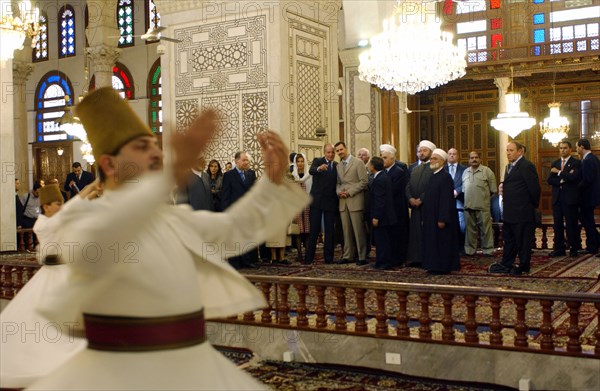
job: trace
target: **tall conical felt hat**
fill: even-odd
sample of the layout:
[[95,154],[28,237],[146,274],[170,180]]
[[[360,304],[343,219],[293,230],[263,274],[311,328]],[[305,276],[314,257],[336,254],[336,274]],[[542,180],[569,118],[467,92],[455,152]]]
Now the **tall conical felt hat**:
[[49,204],[56,201],[64,202],[64,199],[57,184],[50,184],[43,187],[38,190],[39,194],[39,200],[41,205]]
[[137,116],[128,103],[121,98],[117,92],[110,87],[104,87],[94,91],[85,97],[76,107],[76,112],[86,131],[88,139],[92,147],[94,157],[97,162],[103,154],[114,155],[123,145],[140,136],[155,136],[149,127]]

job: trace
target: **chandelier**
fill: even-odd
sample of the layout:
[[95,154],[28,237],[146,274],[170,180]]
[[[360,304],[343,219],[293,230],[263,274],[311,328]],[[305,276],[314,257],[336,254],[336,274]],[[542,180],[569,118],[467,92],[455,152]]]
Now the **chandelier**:
[[413,94],[443,85],[464,75],[466,66],[465,51],[452,43],[453,34],[441,31],[441,20],[437,16],[435,2],[429,2],[409,0],[405,1],[398,0],[392,16],[383,22],[383,32],[369,39],[371,47],[360,55],[359,76],[360,80],[376,85],[380,88]]
[[[531,128],[536,123],[536,119],[532,117],[531,118],[527,112],[521,112],[520,108],[521,94],[512,92],[505,95],[505,112],[499,113],[495,119],[492,119],[490,123],[496,130],[505,132],[513,139],[517,137],[522,131]],[[511,90],[514,84],[513,77],[513,69],[511,66]]]
[[4,63],[8,60],[14,58],[14,51],[22,49],[26,37],[32,38],[32,42],[31,46],[35,47],[38,39],[39,27],[39,10],[37,7],[33,8],[29,0],[24,0],[20,2],[18,7],[20,16],[15,16],[13,13],[3,14],[7,8],[10,9],[10,1],[7,5],[4,1],[1,3],[2,9],[0,12],[0,62]]
[[69,105],[70,97],[66,94],[64,98],[65,102],[65,112],[61,117],[56,120],[56,122],[59,126],[59,129],[64,132],[73,137],[75,137],[83,141],[87,140],[87,136],[84,128],[78,117],[74,116],[71,112],[71,106]]
[[[555,147],[564,139],[568,138],[569,128],[569,122],[567,118],[560,116],[560,108],[561,104],[556,102],[556,70],[554,70],[552,87],[553,91],[553,102],[548,104],[549,110],[549,117],[547,117],[539,124],[542,137],[552,144]],[[551,28],[554,29],[554,24],[552,19]],[[555,52],[552,51],[553,57],[555,57]],[[552,2],[550,5],[552,13]]]
[[568,137],[569,127],[569,122],[567,118],[560,115],[560,103],[553,102],[548,104],[550,111],[549,117],[545,118],[540,124],[540,131],[545,139],[555,147],[564,139]]

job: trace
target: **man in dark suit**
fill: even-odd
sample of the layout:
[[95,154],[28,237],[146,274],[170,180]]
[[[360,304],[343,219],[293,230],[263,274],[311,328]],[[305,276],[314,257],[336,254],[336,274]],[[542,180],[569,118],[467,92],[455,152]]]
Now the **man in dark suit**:
[[16,203],[15,201],[16,213],[16,225],[17,229],[18,229],[22,228],[23,224],[23,216],[24,208],[19,195],[20,185],[20,180],[17,178],[15,178],[15,194]]
[[[223,175],[222,196],[222,208],[225,210],[243,196],[249,190],[256,180],[256,176],[253,170],[249,169],[249,156],[245,151],[240,151],[235,154],[235,167]],[[258,268],[257,262],[258,256],[256,250],[250,250],[250,251],[228,259],[229,263],[236,269],[245,268]]]
[[311,190],[311,195],[313,199],[310,209],[310,229],[304,264],[312,264],[314,260],[318,236],[321,230],[321,220],[324,219],[324,255],[325,263],[329,264],[333,263],[334,249],[334,227],[336,216],[338,209],[338,197],[336,192],[337,176],[337,163],[333,161],[335,153],[334,146],[328,143],[324,147],[324,157],[320,158],[315,158],[312,162],[309,172],[313,177],[313,182]]
[[492,196],[490,200],[490,205],[492,220],[494,222],[503,222],[503,182],[500,182],[498,186],[498,194]]
[[[535,210],[539,204],[541,192],[538,175],[535,166],[524,157],[525,147],[520,143],[513,141],[507,144],[507,157],[509,162],[504,177],[504,210],[503,232],[504,246],[504,251],[501,263],[493,263],[489,269],[489,273],[509,273],[515,275],[519,275],[530,272],[531,249],[533,242],[535,226]],[[518,266],[512,266],[518,254],[520,262]]]
[[599,236],[595,226],[594,210],[596,206],[600,205],[600,163],[597,157],[591,151],[591,146],[589,140],[585,139],[581,139],[576,143],[577,152],[581,157],[581,164],[582,178],[579,184],[580,203],[579,216],[582,225],[586,233],[586,246],[585,253],[594,254],[598,252],[600,245]]
[[72,165],[72,172],[68,174],[63,188],[65,192],[70,192],[70,198],[72,198],[78,194],[84,187],[90,184],[95,180],[93,174],[84,170],[79,162],[74,162]]
[[566,223],[567,238],[570,245],[570,256],[577,256],[580,248],[581,241],[579,233],[578,220],[578,207],[579,195],[578,186],[581,180],[581,162],[571,156],[571,143],[565,140],[559,143],[559,148],[560,158],[552,163],[551,170],[548,178],[547,183],[552,186],[552,198],[554,238],[554,247],[549,256],[566,256],[566,249],[564,229]]
[[393,260],[396,255],[392,253],[392,244],[399,239],[392,234],[392,228],[396,223],[396,214],[394,208],[394,197],[392,188],[392,184],[384,167],[384,160],[380,157],[373,157],[370,161],[370,169],[374,176],[369,190],[370,214],[373,233],[376,249],[376,262],[373,268],[375,269],[386,270],[391,268],[397,266]]
[[464,212],[464,195],[462,189],[462,176],[466,167],[458,162],[458,151],[454,148],[450,148],[447,153],[448,155],[448,161],[444,168],[451,176],[454,182],[454,197],[456,201],[456,205],[459,225],[459,252],[464,253],[465,230],[466,226]]
[[200,157],[197,160],[195,167],[192,168],[186,186],[178,191],[176,202],[179,203],[187,203],[195,210],[205,210],[214,211],[214,207],[213,198],[210,187],[210,181],[207,172],[204,170],[205,166],[205,162],[204,158]]
[[383,161],[384,170],[391,185],[392,192],[393,206],[387,213],[395,212],[395,222],[388,229],[393,238],[391,242],[391,258],[392,266],[400,266],[406,262],[408,250],[409,228],[408,204],[406,198],[406,194],[405,190],[408,183],[409,177],[406,165],[402,166],[395,160],[396,150],[391,144],[384,144],[380,146],[380,155]]

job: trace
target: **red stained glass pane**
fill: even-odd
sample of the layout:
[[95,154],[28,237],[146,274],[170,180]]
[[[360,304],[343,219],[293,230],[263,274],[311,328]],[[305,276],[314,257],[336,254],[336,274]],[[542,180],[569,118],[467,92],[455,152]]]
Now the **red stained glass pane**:
[[455,0],[445,0],[444,2],[443,11],[444,15],[451,15],[453,10],[453,1]]
[[491,28],[492,30],[501,29],[502,27],[502,20],[501,18],[497,18],[495,19],[491,19]]
[[496,9],[500,8],[500,5],[501,1],[499,0],[490,0],[490,9]]
[[492,47],[501,46],[502,46],[502,34],[498,33],[499,34],[492,34],[491,38],[492,40]]

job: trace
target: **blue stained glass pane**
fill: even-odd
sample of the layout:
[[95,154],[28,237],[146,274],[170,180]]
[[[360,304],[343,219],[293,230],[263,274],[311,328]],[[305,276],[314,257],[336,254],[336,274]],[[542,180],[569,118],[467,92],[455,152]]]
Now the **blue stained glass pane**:
[[54,76],[56,75],[52,76],[51,76],[48,78],[48,82],[51,83],[59,83],[61,80],[59,76]]
[[535,29],[534,32],[534,43],[538,43],[546,41],[545,40],[545,30],[543,29]]
[[539,4],[544,3],[544,0],[534,0],[533,3],[535,4]]
[[535,46],[537,47],[534,47],[534,54],[535,56],[539,56],[541,53],[541,48],[539,46]]
[[534,25],[540,24],[544,24],[545,22],[545,14],[543,13],[533,14],[533,21]]
[[39,90],[38,99],[43,99],[43,96],[45,91],[47,87],[47,83],[45,82],[43,82]]
[[39,142],[43,141],[43,137],[42,136],[38,136],[38,141],[41,141]]

